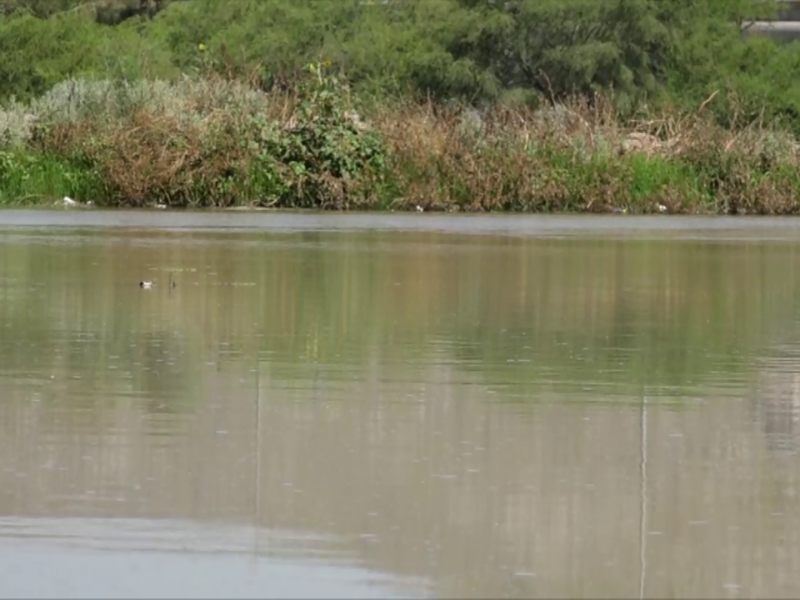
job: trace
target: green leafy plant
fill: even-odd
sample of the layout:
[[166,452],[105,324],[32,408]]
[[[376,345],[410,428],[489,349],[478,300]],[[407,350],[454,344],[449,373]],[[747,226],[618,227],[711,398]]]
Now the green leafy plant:
[[324,75],[327,64],[312,64],[308,68],[311,76],[299,85],[297,107],[289,121],[281,126],[257,116],[253,121],[258,133],[255,141],[256,153],[254,183],[261,186],[261,194],[270,203],[284,206],[345,208],[367,203],[371,197],[375,187],[364,185],[368,181],[373,184],[382,178],[386,167],[386,149],[381,135],[363,122],[351,103],[348,85],[335,75]]

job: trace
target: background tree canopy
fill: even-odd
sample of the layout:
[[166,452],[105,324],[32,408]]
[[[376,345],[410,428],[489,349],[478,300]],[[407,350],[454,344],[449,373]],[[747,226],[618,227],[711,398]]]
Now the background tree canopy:
[[0,99],[26,99],[71,76],[106,78],[170,78],[210,71],[246,79],[265,88],[291,85],[302,68],[312,61],[328,60],[366,97],[381,99],[412,96],[484,106],[498,101],[533,105],[574,95],[612,94],[619,112],[629,115],[658,105],[694,110],[714,92],[718,92],[712,108],[722,122],[779,119],[797,129],[800,122],[800,89],[792,76],[800,64],[800,45],[741,36],[741,21],[775,14],[777,4],[761,0],[230,0],[100,0],[0,0]]

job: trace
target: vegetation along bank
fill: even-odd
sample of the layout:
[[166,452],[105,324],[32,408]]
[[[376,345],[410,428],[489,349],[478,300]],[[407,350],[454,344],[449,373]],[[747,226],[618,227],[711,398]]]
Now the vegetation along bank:
[[800,82],[800,46],[741,34],[740,22],[774,17],[778,3],[749,0],[405,0],[227,0],[111,0],[91,3],[71,0],[0,0],[0,206],[49,204],[65,196],[103,206],[225,207],[238,206],[345,209],[793,214],[800,212]]

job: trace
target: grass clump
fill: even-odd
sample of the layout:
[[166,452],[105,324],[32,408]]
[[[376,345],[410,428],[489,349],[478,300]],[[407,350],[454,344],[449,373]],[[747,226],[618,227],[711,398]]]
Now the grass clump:
[[46,154],[21,151],[10,151],[0,150],[0,206],[28,205],[42,202],[66,195],[89,199],[102,197],[102,184],[96,173],[82,165],[72,163],[64,158]]

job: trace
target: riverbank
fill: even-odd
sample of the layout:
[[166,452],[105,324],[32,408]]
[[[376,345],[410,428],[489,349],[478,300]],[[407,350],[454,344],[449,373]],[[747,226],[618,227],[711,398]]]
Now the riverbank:
[[251,207],[373,210],[678,213],[683,214],[800,214],[800,155],[792,135],[753,126],[728,131],[705,116],[712,97],[692,115],[666,115],[622,123],[599,100],[593,105],[578,101],[536,110],[513,110],[499,106],[485,112],[410,103],[382,107],[361,105],[341,80],[320,74],[318,66],[293,93],[269,94],[221,79],[123,82],[66,81],[31,103],[15,105],[0,113],[0,206],[48,204],[65,196],[106,207]]

